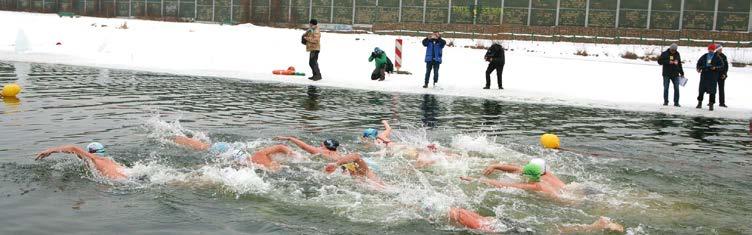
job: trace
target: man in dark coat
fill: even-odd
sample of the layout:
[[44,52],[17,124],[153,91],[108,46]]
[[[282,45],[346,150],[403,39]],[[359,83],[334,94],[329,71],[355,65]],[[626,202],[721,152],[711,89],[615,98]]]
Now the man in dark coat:
[[486,72],[486,83],[483,89],[490,89],[490,85],[491,83],[490,78],[490,74],[496,69],[497,81],[499,89],[503,89],[502,82],[502,76],[503,68],[505,64],[505,58],[504,49],[501,45],[497,43],[493,43],[491,47],[487,51],[485,56],[485,60],[489,62]]
[[723,49],[722,45],[718,44],[716,49],[716,53],[722,61],[723,67],[720,72],[720,76],[718,82],[719,104],[720,107],[728,108],[727,107],[725,103],[725,81],[727,77],[727,73],[729,69],[728,62],[726,55],[724,54],[722,49]]
[[723,69],[723,63],[720,57],[715,54],[716,45],[711,43],[708,47],[708,53],[707,53],[699,58],[697,64],[697,70],[701,75],[698,98],[698,104],[696,108],[701,109],[704,93],[709,93],[709,110],[713,111],[713,106],[715,102],[715,98],[716,90],[720,73]]
[[423,88],[427,88],[429,83],[430,73],[432,69],[434,73],[434,78],[433,83],[435,87],[438,81],[439,69],[442,59],[443,49],[446,44],[445,40],[441,38],[440,33],[436,31],[428,35],[422,42],[422,43],[426,48],[425,63],[426,61],[426,69],[425,80]]
[[679,77],[684,77],[684,72],[682,66],[682,61],[679,53],[677,50],[679,46],[675,43],[670,45],[669,49],[663,52],[658,59],[658,64],[662,65],[663,69],[662,75],[663,77],[663,85],[664,91],[663,95],[664,101],[663,105],[666,106],[669,104],[668,96],[669,92],[669,83],[673,83],[674,92],[673,101],[675,107],[680,107],[679,102],[680,93],[679,90]]

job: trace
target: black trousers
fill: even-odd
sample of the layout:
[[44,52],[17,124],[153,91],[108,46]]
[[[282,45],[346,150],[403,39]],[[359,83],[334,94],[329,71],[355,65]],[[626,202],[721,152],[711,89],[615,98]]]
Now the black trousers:
[[429,82],[430,76],[432,69],[434,76],[433,83],[437,83],[439,78],[439,73],[440,63],[435,61],[430,61],[432,62],[426,62],[426,67],[425,80],[424,85],[428,86]]
[[318,61],[318,59],[320,51],[312,51],[310,52],[309,61],[309,66],[311,67],[312,71],[314,77],[320,77],[321,75],[319,68]]
[[491,82],[490,79],[490,75],[495,69],[496,71],[498,87],[501,88],[502,86],[502,76],[504,64],[489,62],[485,75],[486,81],[485,87],[490,87]]
[[386,65],[385,64],[381,66],[376,68],[375,68],[371,75],[371,80],[384,80],[385,78],[385,69]]
[[720,105],[725,105],[725,78],[723,78],[718,80],[718,85],[719,101]]

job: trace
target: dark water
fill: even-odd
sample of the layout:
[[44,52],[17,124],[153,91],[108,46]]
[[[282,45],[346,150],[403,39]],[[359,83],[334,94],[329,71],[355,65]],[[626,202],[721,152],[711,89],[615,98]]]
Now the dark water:
[[[609,216],[636,234],[751,234],[752,144],[747,121],[533,104],[511,103],[479,99],[386,93],[263,83],[217,78],[193,77],[57,65],[0,62],[0,84],[16,81],[25,88],[19,100],[3,99],[0,129],[0,234],[98,233],[212,233],[397,234],[470,232],[450,225],[438,214],[415,212],[411,205],[418,198],[435,198],[443,204],[467,208],[509,222],[505,224],[541,233],[555,233],[557,224],[589,224],[599,216]],[[331,137],[340,139],[347,151],[372,151],[358,146],[356,137],[364,127],[378,127],[380,119],[390,119],[399,139],[416,142],[433,141],[468,153],[466,159],[447,162],[423,171],[410,170],[406,161],[383,159],[381,177],[396,189],[390,193],[375,192],[346,177],[330,177],[321,173],[322,161],[290,162],[291,167],[277,174],[267,174],[214,164],[201,153],[194,153],[163,143],[165,132],[190,129],[214,140],[243,143],[251,149],[277,142],[270,139],[279,135],[296,135],[311,143]],[[559,203],[534,194],[505,189],[499,190],[458,181],[457,175],[479,176],[479,171],[490,162],[522,163],[532,157],[544,157],[562,179],[600,192],[574,203]],[[111,157],[147,175],[129,184],[102,181],[93,176],[72,156],[56,155],[44,161],[32,161],[35,153],[49,147],[65,144],[83,145],[92,141],[104,142]],[[545,132],[557,132],[568,151],[555,152],[538,148],[538,136]],[[199,173],[214,176],[190,177]]]

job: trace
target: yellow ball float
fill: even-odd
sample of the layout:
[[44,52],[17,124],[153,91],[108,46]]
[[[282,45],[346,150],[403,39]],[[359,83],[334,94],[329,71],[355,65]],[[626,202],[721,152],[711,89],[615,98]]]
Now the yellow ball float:
[[22,89],[21,88],[18,84],[12,83],[14,84],[9,84],[5,85],[0,93],[3,97],[15,97],[20,93]]
[[544,148],[553,149],[558,149],[560,146],[560,142],[559,137],[553,134],[545,134],[541,136],[540,141]]

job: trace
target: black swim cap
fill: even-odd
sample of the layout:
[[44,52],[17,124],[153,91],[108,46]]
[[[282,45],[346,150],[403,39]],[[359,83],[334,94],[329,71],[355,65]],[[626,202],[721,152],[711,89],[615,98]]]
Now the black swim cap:
[[333,139],[328,139],[323,142],[323,143],[326,149],[333,151],[336,151],[339,146],[339,142]]
[[315,19],[312,19],[308,22],[312,25],[317,25],[318,23],[319,22]]

